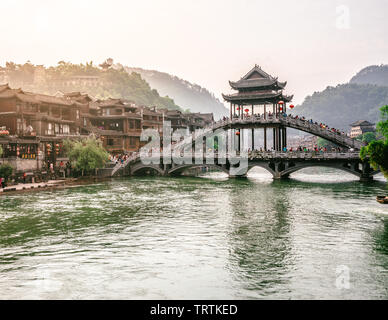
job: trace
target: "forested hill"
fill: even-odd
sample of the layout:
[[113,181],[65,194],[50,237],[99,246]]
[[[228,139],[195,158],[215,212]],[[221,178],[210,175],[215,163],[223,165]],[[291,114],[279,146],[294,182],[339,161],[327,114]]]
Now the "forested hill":
[[[379,108],[388,104],[388,86],[383,86],[374,84],[375,82],[381,84],[383,69],[372,66],[364,69],[352,78],[351,83],[337,85],[335,88],[330,86],[321,92],[316,92],[310,96],[307,96],[302,104],[294,108],[293,114],[303,115],[308,119],[312,118],[314,121],[323,122],[330,126],[348,131],[350,124],[358,120],[366,120],[375,123],[379,120]],[[372,82],[372,84],[366,83],[367,79]],[[370,71],[365,73],[365,69]]]
[[122,69],[113,68],[108,64],[97,66],[91,62],[84,64],[73,64],[69,62],[60,61],[56,66],[48,67],[38,66],[28,62],[24,64],[16,64],[12,62],[7,62],[5,67],[0,67],[0,83],[7,83],[14,88],[21,88],[24,90],[47,94],[55,94],[59,91],[66,92],[79,91],[87,93],[96,98],[121,98],[129,100],[141,105],[161,107],[171,109],[181,109],[172,98],[160,96],[157,90],[153,89],[138,73],[129,73]]
[[365,84],[373,84],[381,86],[388,86],[388,65],[372,65],[374,66],[369,66],[363,69],[354,76],[350,81],[350,83]]
[[193,112],[201,112],[206,113],[213,112],[216,119],[228,114],[228,112],[223,103],[218,100],[214,95],[206,89],[196,84],[194,84],[167,73],[151,70],[147,70],[139,68],[125,67],[129,74],[130,73],[134,72],[138,73],[154,88],[163,95],[173,97],[175,102],[184,109],[189,109]]

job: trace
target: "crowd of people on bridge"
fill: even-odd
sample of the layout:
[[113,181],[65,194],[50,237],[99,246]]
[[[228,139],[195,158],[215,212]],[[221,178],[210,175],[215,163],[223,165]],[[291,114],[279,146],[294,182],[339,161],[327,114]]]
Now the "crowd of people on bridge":
[[110,154],[109,159],[109,161],[115,163],[116,165],[119,164],[123,165],[124,163],[130,156],[129,154],[113,154],[115,155]]
[[[279,113],[278,115],[285,118],[300,120],[307,123],[316,125],[320,127],[322,129],[328,130],[328,131],[339,135],[348,136],[345,132],[335,128],[332,128],[327,125],[323,123],[314,122],[313,119],[307,120],[304,116],[300,117],[297,115],[288,114],[284,112],[283,113]],[[273,118],[274,114],[276,118],[276,114],[270,113],[272,112],[268,112],[264,114],[256,114],[252,115],[247,113],[242,115],[243,119],[250,119],[253,117],[256,119],[269,119]],[[219,121],[223,122],[227,122],[230,118],[225,116]],[[234,114],[233,119],[237,119],[240,118],[237,114]]]
[[[292,152],[302,152],[306,153],[311,152],[317,153],[334,152],[344,152],[346,151],[342,148],[338,147],[334,148],[334,147],[329,149],[326,147],[320,147],[316,146],[310,149],[310,148],[300,146],[296,148],[291,147],[291,148],[284,147],[281,152],[285,153]],[[261,152],[259,153],[268,152],[276,152],[273,148],[269,150],[266,150],[261,147],[261,148],[252,150],[248,148],[248,152],[254,152],[256,153]],[[352,149],[349,150],[352,151]]]

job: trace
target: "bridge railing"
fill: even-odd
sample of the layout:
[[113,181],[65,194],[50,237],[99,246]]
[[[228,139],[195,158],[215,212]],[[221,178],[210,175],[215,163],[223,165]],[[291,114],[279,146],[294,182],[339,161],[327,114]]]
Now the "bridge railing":
[[[225,127],[229,125],[244,124],[281,124],[298,129],[327,138],[340,144],[359,149],[364,145],[362,143],[348,136],[344,133],[330,130],[327,126],[322,126],[319,124],[313,123],[307,120],[290,116],[291,115],[285,116],[281,114],[277,116],[273,115],[268,115],[264,118],[263,116],[245,116],[242,118],[222,119],[212,124],[204,129],[205,132]],[[177,145],[178,147],[186,143],[190,143],[190,140],[186,140]],[[201,132],[195,136],[200,136]]]
[[116,164],[112,171],[111,175],[113,176],[116,172],[122,168],[124,168],[132,161],[136,160],[139,156],[139,152],[135,152],[126,159],[123,163],[119,162]]
[[313,151],[309,152],[298,151],[286,152],[254,152],[256,151],[248,153],[248,157],[251,159],[359,159],[359,152],[317,152]]

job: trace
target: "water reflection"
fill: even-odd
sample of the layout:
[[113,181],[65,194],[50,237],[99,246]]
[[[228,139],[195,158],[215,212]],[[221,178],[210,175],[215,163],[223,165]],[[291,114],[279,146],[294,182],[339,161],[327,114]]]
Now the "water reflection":
[[[0,290],[2,297],[21,298],[136,298],[163,299],[304,298],[387,298],[388,242],[388,218],[385,207],[375,202],[375,195],[385,191],[385,184],[377,181],[367,184],[362,184],[350,177],[324,171],[318,176],[311,176],[305,172],[295,173],[289,181],[273,181],[270,175],[252,171],[247,179],[227,179],[224,175],[213,174],[200,178],[177,178],[137,177],[66,189],[0,196]],[[336,268],[340,265],[350,266],[351,285],[349,290],[338,290],[335,286]],[[48,273],[56,287],[39,287]]]
[[288,194],[278,188],[279,184],[275,182],[262,185],[257,185],[251,181],[239,184],[230,193],[230,199],[232,211],[231,231],[228,237],[231,247],[229,267],[238,281],[245,284],[244,289],[263,295],[267,295],[286,285],[287,281],[286,275],[292,266],[292,259],[289,255],[291,246],[289,233],[292,222],[288,216]]

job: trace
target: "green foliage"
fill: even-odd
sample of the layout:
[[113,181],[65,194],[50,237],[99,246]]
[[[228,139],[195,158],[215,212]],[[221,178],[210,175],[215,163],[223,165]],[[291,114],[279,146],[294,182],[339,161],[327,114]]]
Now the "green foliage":
[[73,148],[74,144],[74,140],[72,140],[68,138],[64,139],[62,144],[63,146],[64,153],[68,156],[71,151]]
[[0,165],[0,177],[4,178],[5,180],[6,182],[10,176],[11,176],[13,172],[13,168],[10,164],[6,163],[2,163],[4,164]]
[[369,161],[373,168],[377,170],[378,168],[388,180],[388,131],[386,131],[388,124],[388,106],[385,106],[380,109],[381,111],[381,116],[382,120],[378,123],[377,127],[379,132],[382,133],[386,140],[379,140],[370,142],[368,146],[363,147],[360,152],[360,157],[363,161],[369,156]]
[[377,123],[376,130],[381,134],[387,139],[388,139],[388,105],[386,105],[381,108],[380,109],[380,113],[381,121]]
[[361,141],[366,143],[368,144],[376,140],[376,134],[373,132],[367,132],[362,135]]
[[[74,64],[67,62],[59,61],[57,66],[54,66],[44,69],[45,73],[44,81],[38,84],[34,83],[34,73],[37,67],[29,63],[22,65],[7,62],[5,70],[10,80],[10,84],[15,87],[21,87],[26,90],[30,90],[47,94],[54,94],[59,90],[66,92],[77,91],[86,92],[94,97],[102,99],[109,98],[120,98],[132,101],[139,105],[154,106],[163,108],[180,110],[180,107],[175,104],[174,100],[168,97],[161,97],[156,89],[151,89],[149,84],[137,73],[133,72],[130,74],[123,69],[110,68],[106,70],[103,70],[94,65],[92,61],[82,64]],[[62,80],[69,79],[74,76],[98,76],[100,79],[100,84],[96,86],[90,86],[79,83],[62,87],[60,81],[51,82],[51,79]]]
[[318,137],[317,142],[318,149],[319,148],[326,148],[324,147],[329,148],[336,147],[336,145],[329,141],[320,137]]
[[369,156],[369,162],[375,170],[380,170],[388,180],[388,141],[379,140],[377,141],[372,141],[369,145],[362,148],[360,154],[360,158],[365,161],[366,156]]
[[97,139],[93,136],[77,141],[73,141],[67,140],[65,146],[68,153],[69,158],[72,163],[73,167],[79,170],[85,171],[89,171],[100,168],[103,168],[108,160],[109,155],[103,147],[101,141]]
[[0,155],[1,157],[3,153],[3,149],[1,145],[0,146]]

